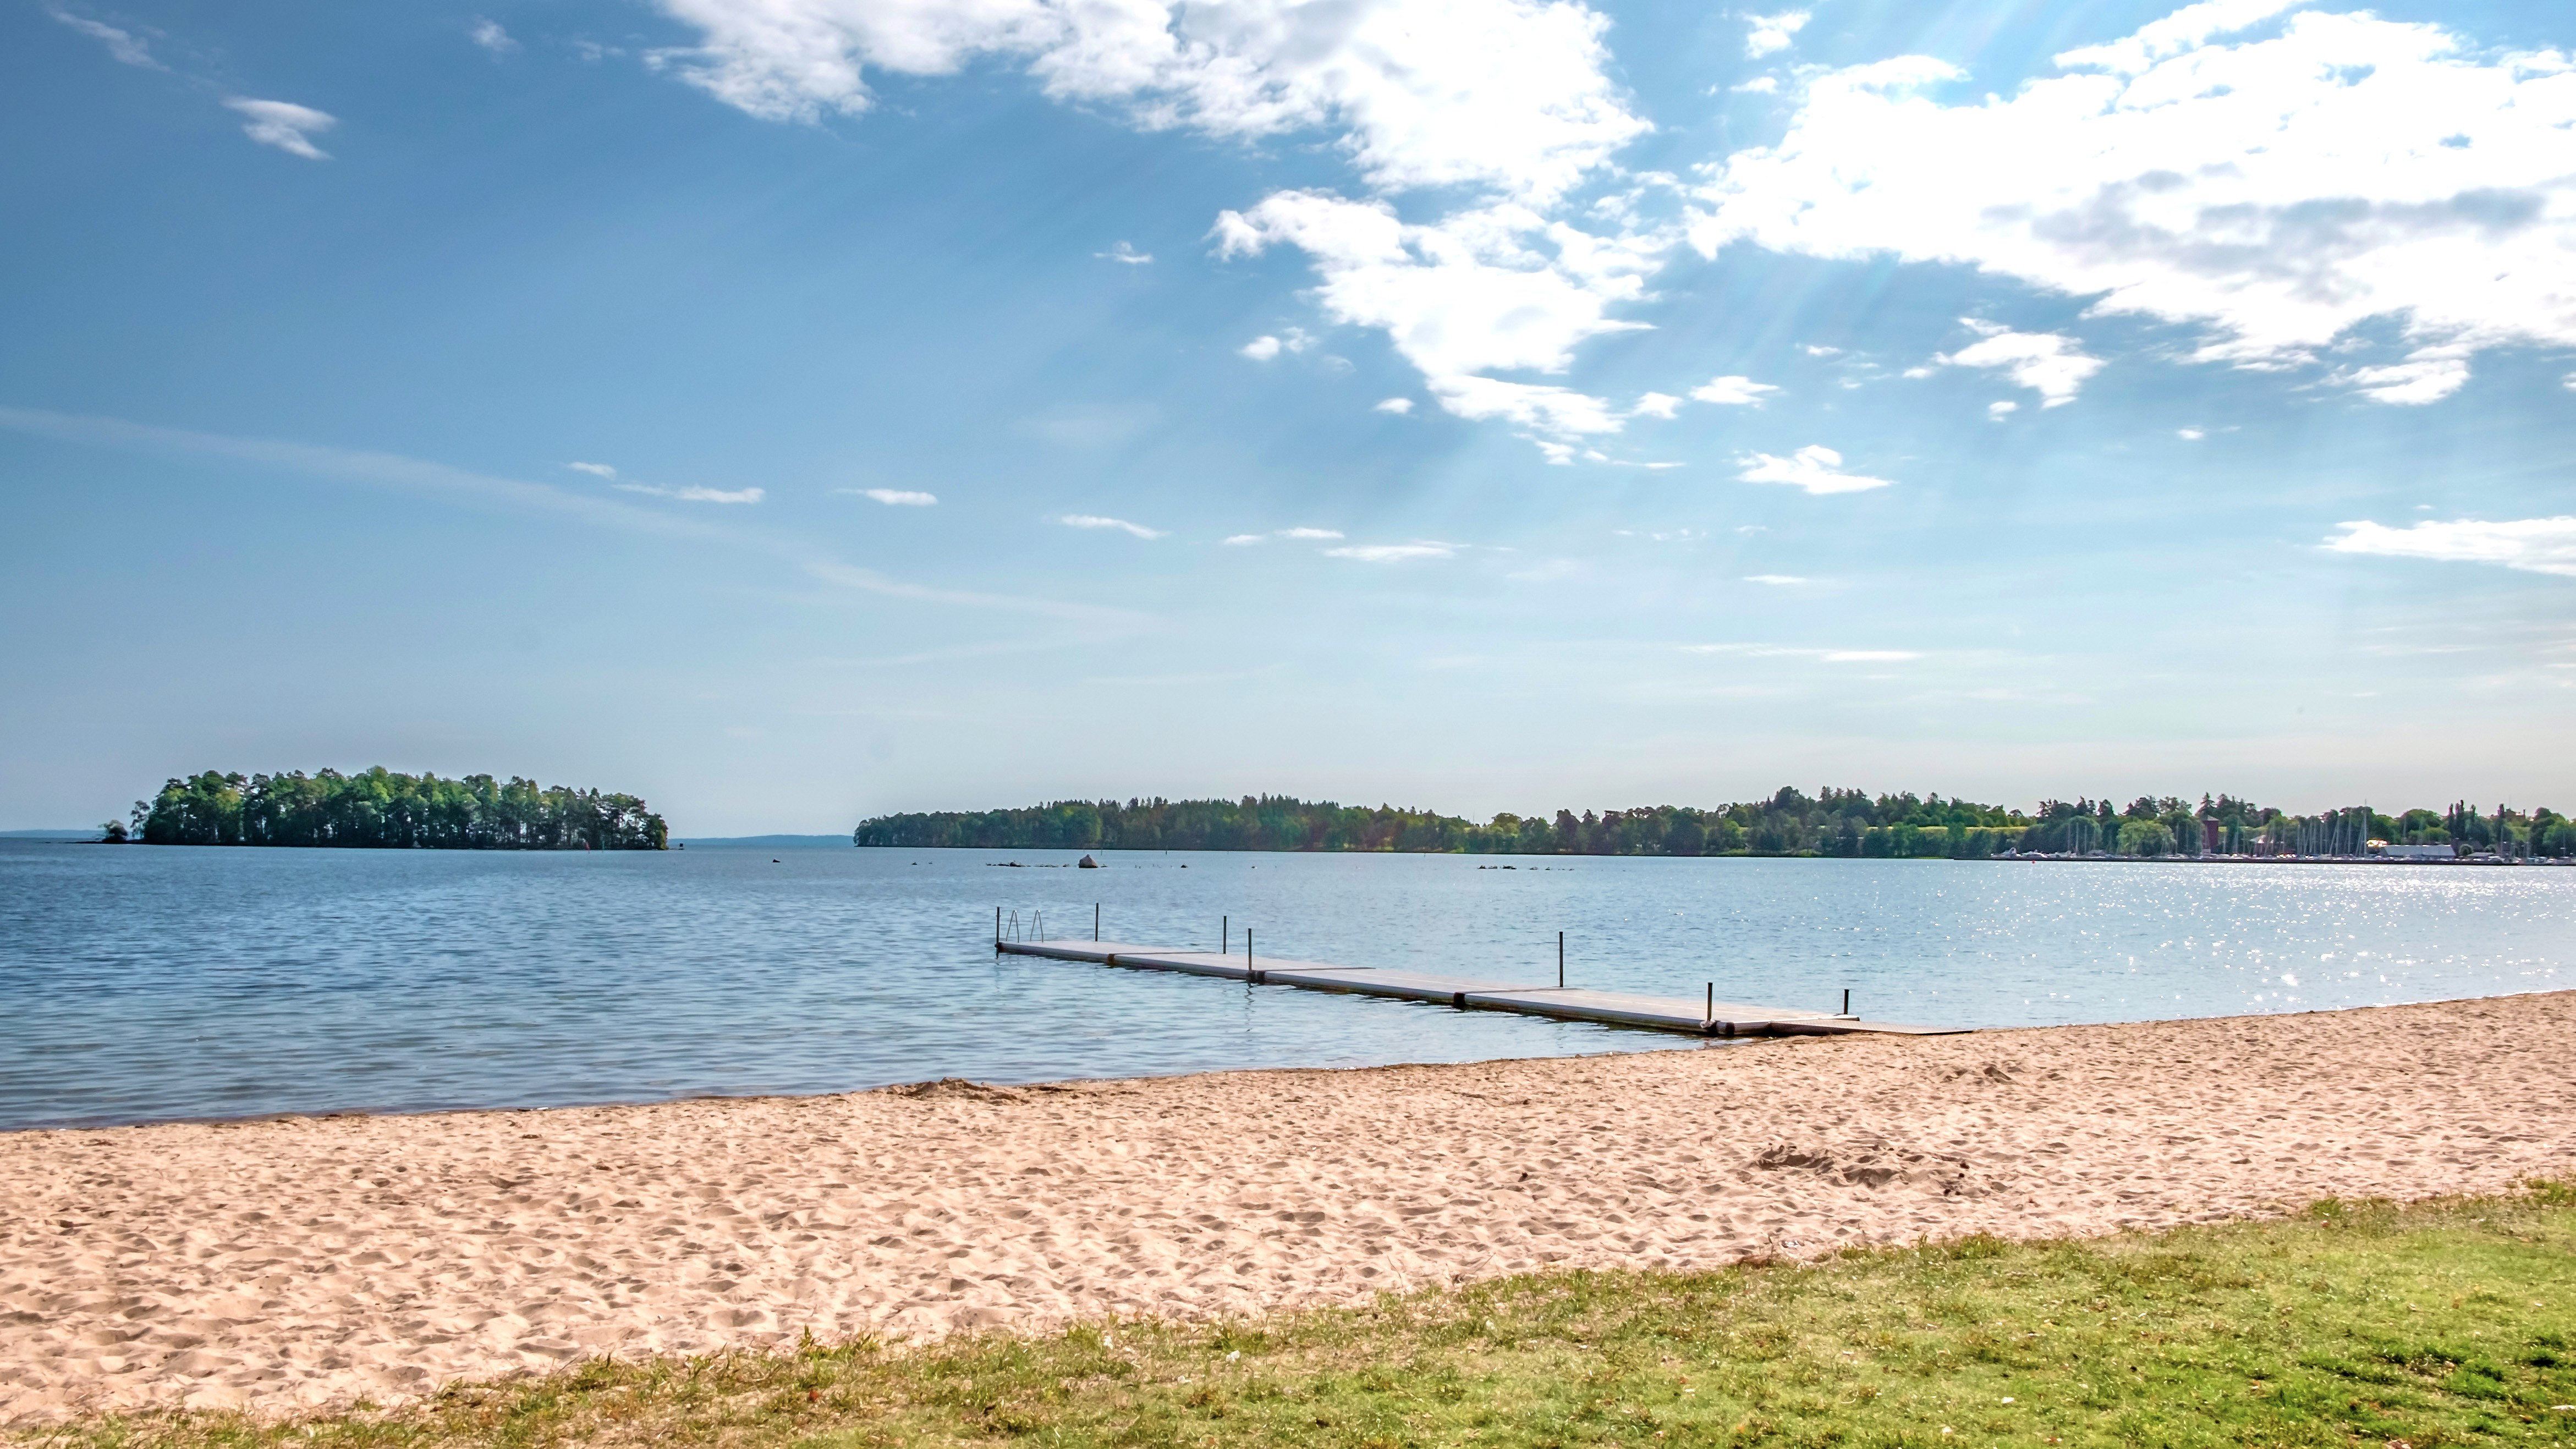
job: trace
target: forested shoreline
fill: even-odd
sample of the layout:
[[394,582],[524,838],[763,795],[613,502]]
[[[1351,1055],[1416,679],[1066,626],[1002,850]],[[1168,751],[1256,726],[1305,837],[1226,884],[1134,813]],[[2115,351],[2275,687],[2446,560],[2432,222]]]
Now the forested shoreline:
[[2306,816],[2229,797],[2141,797],[2120,808],[2107,799],[2044,800],[2032,811],[1927,795],[1784,787],[1769,799],[1710,807],[1653,806],[1622,810],[1497,815],[1485,823],[1414,808],[1353,806],[1269,796],[1224,800],[1067,801],[1017,809],[891,814],[858,825],[852,843],[859,847],[1464,853],[1542,855],[1805,855],[1880,858],[1983,858],[2006,853],[2153,858],[2173,856],[2361,855],[2371,842],[2454,845],[2463,854],[2494,850],[2515,858],[2576,856],[2576,825],[2550,809],[2482,811],[2463,802],[2391,816],[2361,806]]
[[210,771],[168,781],[155,798],[135,803],[130,830],[120,821],[105,827],[109,839],[138,838],[145,844],[423,849],[565,850],[659,850],[667,847],[666,822],[637,797],[477,774],[455,779],[400,774],[379,767],[349,775],[332,770],[250,775]]

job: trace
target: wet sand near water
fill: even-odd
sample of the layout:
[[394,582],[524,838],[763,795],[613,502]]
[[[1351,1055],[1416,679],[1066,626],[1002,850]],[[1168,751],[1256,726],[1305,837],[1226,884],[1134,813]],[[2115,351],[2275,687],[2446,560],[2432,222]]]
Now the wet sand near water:
[[1961,1235],[2061,1236],[2271,1213],[2327,1196],[2406,1198],[2502,1190],[2527,1177],[2576,1175],[2576,992],[2332,1013],[2030,1030],[1938,1038],[1796,1039],[1629,1055],[1339,1071],[1271,1071],[1014,1088],[933,1085],[827,1097],[0,1134],[0,1424],[44,1423],[88,1410],[186,1405],[280,1414],[611,1354],[687,1353],[865,1333],[918,1336],[989,1327],[1040,1330],[1099,1316],[1249,1314],[1556,1266],[1710,1268],[1742,1259]]

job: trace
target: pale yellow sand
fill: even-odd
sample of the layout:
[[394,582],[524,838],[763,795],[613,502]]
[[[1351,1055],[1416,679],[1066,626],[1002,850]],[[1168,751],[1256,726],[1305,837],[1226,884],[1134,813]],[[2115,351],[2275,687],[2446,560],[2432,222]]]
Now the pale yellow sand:
[[1972,1232],[2052,1236],[2264,1212],[2325,1196],[2473,1193],[2576,1169],[2576,993],[2343,1013],[1902,1039],[1801,1040],[1669,1053],[1343,1072],[1264,1072],[1014,1090],[941,1089],[598,1109],[0,1134],[0,1422],[42,1421],[90,1405],[250,1405],[265,1411],[428,1388],[603,1352],[691,1351],[869,1331],[926,1335],[962,1326],[1048,1327],[1081,1315],[1243,1313],[1561,1264],[1708,1267],[1751,1255]]

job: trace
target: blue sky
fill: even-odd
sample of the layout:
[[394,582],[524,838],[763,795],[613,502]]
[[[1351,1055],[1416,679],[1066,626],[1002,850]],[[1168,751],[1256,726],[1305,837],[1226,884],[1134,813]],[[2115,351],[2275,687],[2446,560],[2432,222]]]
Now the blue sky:
[[1741,10],[1488,0],[1128,1],[703,0],[386,7],[60,3],[0,7],[0,563],[0,827],[100,820],[179,770],[356,767],[512,772],[643,793],[685,834],[841,829],[869,813],[1101,795],[1279,792],[1473,812],[1710,802],[1823,783],[2001,799],[2231,790],[2287,804],[2576,803],[2567,721],[2576,693],[2576,26],[2558,6],[1821,3]]

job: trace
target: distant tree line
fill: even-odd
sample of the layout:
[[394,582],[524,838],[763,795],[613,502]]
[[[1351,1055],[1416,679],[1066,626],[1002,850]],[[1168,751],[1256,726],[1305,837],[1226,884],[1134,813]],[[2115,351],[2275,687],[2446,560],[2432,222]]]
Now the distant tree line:
[[2369,842],[2446,843],[2519,855],[2576,856],[2576,825],[2547,809],[2484,815],[2462,803],[2445,812],[2411,811],[2396,819],[2360,808],[2306,817],[2221,795],[2192,804],[2175,797],[2140,797],[2121,809],[2107,800],[2043,801],[2034,813],[1940,796],[1784,787],[1768,799],[1709,808],[1653,806],[1622,810],[1497,815],[1485,824],[1414,808],[1349,806],[1277,796],[1219,800],[1065,801],[1018,809],[893,814],[868,820],[854,830],[854,845],[910,848],[1369,851],[1566,855],[1805,855],[1880,858],[1981,858],[2008,851],[2148,857],[2214,854],[2362,854]]
[[[486,774],[453,779],[393,773],[379,767],[347,776],[332,770],[251,775],[212,772],[169,780],[155,798],[135,803],[131,835],[148,844],[454,849],[605,850],[665,849],[666,823],[635,796],[539,785],[515,776],[503,783]],[[125,833],[111,823],[110,838]]]

